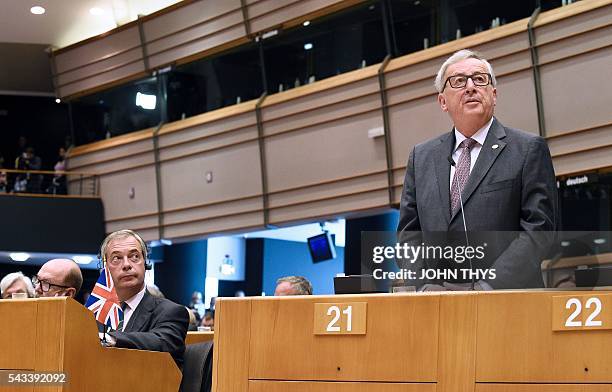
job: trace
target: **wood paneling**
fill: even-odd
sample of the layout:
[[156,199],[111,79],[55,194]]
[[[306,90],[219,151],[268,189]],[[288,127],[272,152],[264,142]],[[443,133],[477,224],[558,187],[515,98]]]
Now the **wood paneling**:
[[362,383],[340,382],[302,382],[290,381],[278,382],[253,380],[255,381],[249,381],[249,392],[284,392],[288,391],[297,392],[368,392],[372,391],[381,392],[436,392],[436,384],[432,384],[384,383]]
[[222,392],[241,392],[248,391],[248,380],[251,333],[251,325],[253,321],[250,317],[251,311],[251,302],[247,300],[236,300],[221,298],[216,302],[216,312],[215,329],[224,333],[215,333],[213,359],[213,391],[219,391],[218,386],[223,385]]
[[477,296],[469,293],[463,295],[455,293],[451,295],[441,295],[440,300],[440,319],[438,349],[438,374],[437,378],[439,391],[468,392],[473,392],[475,379],[476,348],[477,340],[475,331],[477,326]]
[[187,334],[185,342],[186,345],[206,342],[215,340],[214,339],[214,332],[210,331],[211,332],[203,332],[189,331]]
[[[313,303],[338,302],[339,297],[294,297],[255,299],[251,301],[250,364],[249,379],[260,379],[338,381],[435,382],[438,350],[438,296],[416,298],[410,296],[400,297],[381,296],[368,298],[367,335],[322,336],[313,334]],[[398,360],[412,354],[418,353],[418,361]],[[341,302],[358,301],[357,297],[343,296]]]
[[[20,390],[78,392],[83,391],[98,392],[112,389],[116,391],[134,391],[142,389],[169,392],[177,391],[180,382],[181,374],[169,353],[109,348],[102,347],[99,340],[96,323],[92,313],[72,299],[62,298],[45,298],[16,301],[1,301],[0,306],[0,314],[7,312],[2,322],[15,328],[11,331],[3,328],[0,335],[3,345],[0,354],[0,362],[2,369],[13,370],[31,369],[40,372],[64,372],[69,382],[62,386],[45,386],[41,384],[16,388]],[[116,374],[116,377],[92,377],[92,373]],[[15,387],[0,386],[0,390],[15,391]],[[22,361],[24,355],[29,357],[27,364]],[[6,351],[16,346],[18,350]],[[134,376],[146,374],[146,377]],[[124,372],[129,367],[130,373]]]
[[[612,383],[612,351],[609,344],[612,340],[612,331],[554,332],[552,328],[552,295],[567,295],[567,292],[525,293],[506,293],[478,296],[478,318],[477,331],[478,341],[476,358],[476,382],[575,383]],[[584,294],[576,291],[576,295]]]
[[480,383],[476,385],[475,392],[612,392],[612,385],[599,385],[593,384],[589,385],[567,384],[488,384]]
[[[2,347],[2,355],[0,355],[0,369],[26,369],[33,370],[36,362],[36,330],[30,327],[36,324],[37,312],[37,306],[36,301],[25,299],[23,300],[0,300],[0,319],[5,321],[0,324],[0,347]],[[16,339],[17,336],[23,336],[23,339]]]

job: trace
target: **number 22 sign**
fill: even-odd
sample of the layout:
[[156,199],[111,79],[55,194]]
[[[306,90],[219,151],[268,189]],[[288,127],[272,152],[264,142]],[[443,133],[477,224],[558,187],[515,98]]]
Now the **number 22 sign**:
[[552,311],[552,327],[553,331],[590,330],[612,329],[612,295],[608,294],[598,294],[594,293],[589,295],[561,296],[556,296],[552,298],[553,302]]

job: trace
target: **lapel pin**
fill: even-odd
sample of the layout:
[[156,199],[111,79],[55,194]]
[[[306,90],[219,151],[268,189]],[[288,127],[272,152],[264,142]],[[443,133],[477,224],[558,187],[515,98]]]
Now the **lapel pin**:
[[493,146],[492,144],[492,149],[496,149],[500,146],[498,144],[494,144]]

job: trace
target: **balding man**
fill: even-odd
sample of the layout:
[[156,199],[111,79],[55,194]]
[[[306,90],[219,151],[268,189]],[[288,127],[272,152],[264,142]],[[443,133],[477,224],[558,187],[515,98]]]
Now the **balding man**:
[[72,259],[52,259],[45,263],[41,268],[38,273],[33,279],[35,286],[36,297],[54,297],[65,296],[75,298],[81,287],[83,282],[82,274],[78,265]]

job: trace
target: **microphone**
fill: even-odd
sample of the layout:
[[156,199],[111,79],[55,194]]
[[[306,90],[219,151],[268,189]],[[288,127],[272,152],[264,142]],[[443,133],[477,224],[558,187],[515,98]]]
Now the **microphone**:
[[[462,199],[462,189],[460,189],[458,193],[459,193],[459,197],[461,213],[463,222],[463,226],[465,235],[466,242],[466,246],[469,247],[469,242],[467,229],[464,211],[464,207]],[[471,283],[470,290],[473,291],[475,290],[475,280],[473,272],[472,257],[468,257],[469,264],[471,273]],[[449,163],[453,168],[457,165],[450,154],[447,159],[448,159]]]

